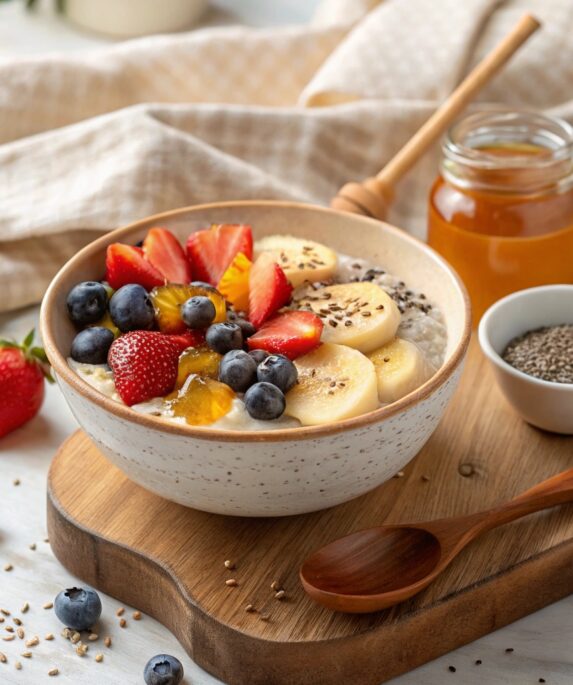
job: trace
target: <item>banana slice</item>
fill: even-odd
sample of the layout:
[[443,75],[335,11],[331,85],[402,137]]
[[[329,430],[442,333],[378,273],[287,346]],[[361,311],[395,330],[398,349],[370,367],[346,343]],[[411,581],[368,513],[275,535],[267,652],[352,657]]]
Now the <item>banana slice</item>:
[[390,403],[398,400],[424,383],[431,374],[431,370],[419,348],[412,342],[398,338],[395,339],[373,352],[368,356],[375,366],[378,386],[378,396],[381,403]]
[[322,244],[316,242],[287,235],[273,235],[258,240],[255,245],[255,251],[257,255],[262,252],[271,252],[278,263],[282,268],[291,284],[295,287],[306,281],[312,282],[328,280],[334,275],[337,267],[337,257],[336,252]]
[[296,307],[311,310],[323,319],[324,326],[321,341],[350,346],[366,354],[375,350],[390,341],[395,336],[401,317],[398,307],[389,295],[379,286],[371,282],[358,282],[328,286],[315,290],[311,287],[296,300]]
[[346,346],[326,343],[310,353],[300,357],[295,362],[298,372],[298,382],[286,395],[286,414],[296,418],[304,425],[316,425],[334,422],[354,417],[371,411],[379,407],[375,367],[368,358],[356,350]]

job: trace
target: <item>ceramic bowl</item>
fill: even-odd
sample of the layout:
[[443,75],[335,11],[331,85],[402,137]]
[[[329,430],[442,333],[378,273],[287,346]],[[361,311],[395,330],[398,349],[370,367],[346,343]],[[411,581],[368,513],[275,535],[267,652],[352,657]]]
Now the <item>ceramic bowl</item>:
[[[458,382],[470,335],[470,311],[465,289],[452,269],[430,248],[398,229],[371,219],[301,204],[257,201],[223,203],[186,208],[151,217],[105,235],[76,254],[53,280],[44,299],[41,316],[42,334],[46,350],[65,398],[78,421],[103,454],[137,483],[167,499],[209,512],[248,516],[283,516],[323,509],[357,497],[391,478],[421,449],[436,427]],[[424,292],[444,312],[448,333],[445,363],[428,382],[399,401],[359,417],[329,425],[254,432],[226,431],[169,423],[157,417],[140,414],[92,389],[69,368],[66,360],[75,331],[66,314],[66,294],[79,281],[102,278],[106,247],[117,240],[136,244],[153,225],[165,226],[184,241],[190,232],[214,223],[247,223],[253,226],[255,237],[276,233],[288,233],[326,243],[341,253],[367,258],[406,280],[411,287]]]
[[479,325],[479,341],[483,351],[493,366],[495,377],[505,397],[526,422],[548,431],[573,435],[573,384],[567,384],[544,381],[519,371],[502,359],[502,355],[508,343],[514,338],[528,331],[542,327],[560,324],[573,324],[573,285],[550,285],[518,291],[500,300],[487,310]]

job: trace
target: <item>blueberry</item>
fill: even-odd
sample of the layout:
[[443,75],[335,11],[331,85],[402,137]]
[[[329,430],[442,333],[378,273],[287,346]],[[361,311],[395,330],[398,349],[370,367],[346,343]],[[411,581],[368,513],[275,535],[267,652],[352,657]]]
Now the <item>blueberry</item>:
[[269,353],[264,350],[260,349],[252,349],[248,354],[253,357],[253,358],[257,364],[258,365],[266,359],[269,355]]
[[108,296],[106,289],[101,283],[93,281],[86,281],[78,284],[72,288],[67,297],[67,306],[70,319],[75,323],[81,325],[86,325],[97,321],[102,318],[106,311],[107,306]]
[[227,311],[227,320],[231,322],[235,323],[240,326],[244,340],[252,336],[256,331],[256,329],[252,323],[246,319],[246,314],[242,312]]
[[260,363],[257,369],[257,377],[258,381],[271,383],[280,389],[283,393],[287,393],[296,383],[298,378],[298,373],[296,367],[291,360],[284,356],[279,354],[267,356],[265,360]]
[[181,317],[186,326],[192,329],[200,329],[207,328],[213,321],[216,315],[216,311],[215,306],[208,296],[194,296],[187,300],[181,307]]
[[112,320],[121,332],[127,332],[135,330],[148,330],[154,327],[155,319],[153,304],[147,292],[143,286],[136,284],[129,284],[121,287],[114,293],[110,300],[109,307]]
[[83,589],[74,587],[60,592],[57,596],[54,603],[54,609],[57,617],[67,627],[77,631],[88,630],[97,622],[100,617],[102,610],[102,605],[99,596],[95,590],[89,588]]
[[147,663],[144,670],[144,678],[146,685],[179,685],[183,679],[184,671],[182,663],[176,658],[172,656],[164,654],[153,656]]
[[246,352],[242,350],[232,350],[223,357],[220,363],[219,372],[219,380],[229,386],[236,392],[245,392],[257,379],[257,365],[254,359]]
[[241,349],[243,344],[241,329],[236,323],[226,322],[211,325],[207,330],[206,335],[206,342],[212,349],[220,354],[225,354],[231,350],[236,349]]
[[71,348],[71,356],[75,361],[88,364],[103,364],[107,363],[107,357],[109,349],[114,340],[114,335],[112,331],[103,327],[89,327],[78,333],[73,340]]
[[258,382],[250,387],[245,394],[244,399],[246,410],[252,418],[262,420],[272,420],[280,417],[284,412],[286,404],[285,398],[283,393],[278,387],[267,382]]

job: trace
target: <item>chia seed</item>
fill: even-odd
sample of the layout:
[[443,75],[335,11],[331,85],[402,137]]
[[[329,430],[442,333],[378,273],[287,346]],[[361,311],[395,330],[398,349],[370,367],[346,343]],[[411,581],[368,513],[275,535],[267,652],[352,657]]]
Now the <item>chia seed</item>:
[[573,383],[573,324],[562,324],[529,331],[511,340],[502,354],[502,358],[516,369],[536,378],[547,381],[568,384]]

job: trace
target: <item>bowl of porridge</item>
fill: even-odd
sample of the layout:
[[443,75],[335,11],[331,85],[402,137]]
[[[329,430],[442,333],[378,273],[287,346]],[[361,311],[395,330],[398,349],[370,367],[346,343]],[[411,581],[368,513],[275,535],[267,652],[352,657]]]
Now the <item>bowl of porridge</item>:
[[135,482],[165,498],[209,512],[246,516],[283,516],[327,508],[363,494],[391,478],[414,457],[434,431],[458,383],[470,335],[470,312],[466,291],[453,270],[430,248],[398,229],[372,219],[294,203],[249,201],[222,203],[185,208],[148,218],[107,234],[75,255],[53,279],[42,304],[41,325],[45,347],[60,387],[79,424],[105,456]]

